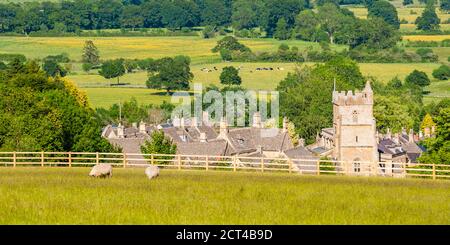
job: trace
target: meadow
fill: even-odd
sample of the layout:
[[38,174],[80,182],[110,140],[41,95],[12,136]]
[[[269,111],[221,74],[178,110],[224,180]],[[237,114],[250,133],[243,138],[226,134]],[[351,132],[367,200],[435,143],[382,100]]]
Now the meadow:
[[87,176],[89,168],[0,168],[0,224],[450,224],[450,187],[449,182],[405,179],[364,178],[366,177],[304,176],[272,173],[218,172],[163,170],[160,177],[150,182],[145,176],[142,169],[115,169],[112,179],[93,179]]
[[[242,86],[254,90],[274,90],[280,81],[285,78],[288,73],[303,65],[312,65],[312,63],[297,64],[293,63],[257,63],[235,62],[222,62],[219,55],[210,51],[221,37],[206,39],[198,37],[96,37],[90,38],[78,37],[0,37],[0,53],[21,53],[30,58],[37,58],[41,59],[49,55],[54,55],[66,52],[73,61],[69,64],[72,72],[66,77],[73,81],[88,94],[92,107],[107,107],[122,100],[128,100],[133,96],[141,103],[159,104],[170,99],[164,92],[145,88],[145,82],[147,78],[146,72],[137,72],[126,74],[119,79],[123,83],[128,83],[126,87],[118,88],[109,86],[116,82],[115,78],[109,81],[92,71],[88,73],[82,71],[80,62],[84,42],[89,39],[93,39],[100,52],[101,59],[124,58],[132,59],[137,58],[158,58],[166,56],[189,55],[192,61],[191,68],[194,75],[193,83],[201,83],[205,86],[212,84],[220,86],[219,76],[223,67],[228,66],[240,67],[240,75],[243,81]],[[380,81],[386,82],[397,76],[402,80],[414,69],[424,71],[431,77],[432,70],[438,67],[438,63],[400,64],[361,63],[360,68],[364,75],[371,76]],[[296,46],[301,50],[311,47],[315,49],[320,49],[320,44],[295,40],[280,41],[273,39],[239,39],[246,45],[256,52],[267,51],[276,51],[281,43],[285,43],[291,46]],[[433,48],[439,56],[440,62],[447,62],[447,58],[450,54],[450,48]],[[258,67],[272,67],[274,71],[256,71]],[[333,50],[341,50],[346,47],[342,45],[330,45]],[[408,36],[407,39],[416,40],[422,37],[417,36]],[[432,97],[426,101],[437,100],[441,97]],[[208,68],[211,72],[200,71],[203,68]],[[411,51],[415,51],[415,48],[406,48]]]
[[[137,72],[124,75],[121,79],[121,82],[130,84],[129,87],[123,88],[111,87],[110,84],[115,84],[115,80],[109,81],[98,75],[71,75],[67,77],[72,80],[83,90],[87,93],[93,107],[107,107],[122,100],[128,100],[134,97],[141,103],[161,104],[163,100],[170,101],[170,97],[163,92],[145,88],[145,83],[147,76],[147,72]],[[237,67],[241,67],[240,74],[242,78],[242,86],[249,89],[256,90],[274,90],[280,81],[285,78],[288,72],[292,72],[305,66],[313,65],[313,63],[300,64],[290,63],[217,63],[206,65],[195,65],[191,67],[194,77],[193,83],[201,83],[204,88],[209,84],[213,84],[220,87],[220,82],[219,78],[222,67],[231,65]],[[416,69],[426,72],[430,77],[433,70],[437,68],[440,64],[430,63],[404,64],[361,63],[360,66],[361,72],[366,76],[371,76],[383,82],[387,82],[397,75],[402,80],[411,72]],[[271,67],[275,69],[274,71],[256,71],[256,67]],[[200,70],[203,68],[207,68],[214,71],[210,72],[204,72]],[[449,81],[444,81],[443,84],[450,85]],[[435,87],[429,87],[434,91]],[[212,68],[216,67],[218,72]],[[446,93],[441,91],[435,91],[441,93]],[[439,99],[439,97],[435,97],[432,99]],[[277,70],[278,67],[284,70]]]
[[[409,7],[399,6],[399,4],[396,4],[398,16],[399,20],[405,20],[409,23],[400,25],[400,30],[407,32],[416,30],[415,21],[418,16],[419,18],[424,10],[424,7],[419,7],[415,6],[413,7]],[[367,19],[368,12],[367,8],[359,6],[349,6],[348,9],[354,13],[356,17],[363,19]],[[448,20],[450,18],[450,14],[437,8],[436,12],[438,16],[441,20],[441,23]],[[450,24],[440,24],[441,30],[445,31],[450,30]]]
[[[84,44],[86,40],[93,40],[100,52],[101,59],[128,58],[128,59],[159,58],[168,56],[183,55],[191,56],[192,64],[216,63],[221,61],[219,54],[210,51],[222,37],[218,37],[210,39],[205,39],[198,37],[0,37],[0,49],[2,53],[19,53],[23,54],[29,58],[43,58],[49,55],[54,55],[63,53],[67,53],[72,61],[80,62]],[[241,39],[240,41],[251,48],[253,52],[266,51],[276,51],[282,42],[291,46],[297,46],[300,51],[311,46],[314,49],[320,49],[320,44],[296,40],[279,41],[274,39]],[[337,50],[345,49],[345,45],[332,45],[331,48]]]

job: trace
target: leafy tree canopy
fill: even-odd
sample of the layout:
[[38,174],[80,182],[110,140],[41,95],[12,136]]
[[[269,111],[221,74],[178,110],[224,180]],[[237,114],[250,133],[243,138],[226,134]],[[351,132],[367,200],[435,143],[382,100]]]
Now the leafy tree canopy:
[[229,85],[240,85],[242,81],[241,77],[239,76],[239,72],[235,67],[231,66],[226,66],[228,67],[224,67],[222,72],[220,76],[220,80],[222,84]]

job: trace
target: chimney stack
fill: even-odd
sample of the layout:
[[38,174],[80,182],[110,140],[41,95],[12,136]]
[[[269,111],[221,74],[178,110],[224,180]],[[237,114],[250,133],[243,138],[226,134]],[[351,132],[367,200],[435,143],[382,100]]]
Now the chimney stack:
[[118,139],[119,138],[124,138],[124,128],[121,124],[120,122],[117,130]]
[[197,117],[192,117],[191,120],[191,126],[193,127],[197,127],[198,126],[198,122]]
[[222,117],[220,123],[220,136],[225,137],[228,132],[228,128],[226,118],[224,117]]
[[408,139],[410,143],[414,143],[414,134],[413,129],[410,129],[408,137]]
[[206,126],[210,126],[209,118],[209,114],[208,111],[203,111],[202,114],[202,123],[206,125]]
[[204,143],[208,142],[207,141],[206,133],[205,132],[201,132],[203,133],[200,133],[200,139],[199,137],[200,141],[200,142]]
[[392,137],[392,141],[396,143],[397,144],[399,144],[399,134],[397,133],[395,133],[393,139]]
[[261,117],[259,112],[255,112],[253,115],[253,127],[256,128],[261,128]]
[[179,127],[181,126],[181,122],[179,117],[177,116],[175,116],[172,121],[173,126],[175,127]]
[[139,125],[139,132],[144,134],[147,133],[146,129],[146,125],[142,120]]
[[300,138],[298,142],[298,146],[304,147],[305,146],[305,142],[304,138]]
[[391,139],[392,137],[391,133],[390,128],[387,128],[386,137],[387,139]]

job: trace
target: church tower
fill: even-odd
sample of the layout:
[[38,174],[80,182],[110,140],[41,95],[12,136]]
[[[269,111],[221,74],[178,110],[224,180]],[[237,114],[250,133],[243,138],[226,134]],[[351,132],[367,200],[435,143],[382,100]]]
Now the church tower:
[[373,92],[369,81],[368,80],[362,92],[355,92],[354,95],[352,91],[344,92],[333,91],[332,101],[333,103],[333,116],[334,142],[335,146],[333,150],[333,157],[337,160],[352,164],[352,168],[347,170],[351,172],[362,172],[368,167],[368,163],[375,164],[378,160],[378,155],[376,137],[376,123],[373,114]]

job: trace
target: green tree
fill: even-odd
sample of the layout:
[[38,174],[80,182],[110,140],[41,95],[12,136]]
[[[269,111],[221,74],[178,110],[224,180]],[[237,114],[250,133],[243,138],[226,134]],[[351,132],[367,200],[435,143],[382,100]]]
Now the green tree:
[[446,80],[450,78],[450,67],[447,65],[441,65],[440,67],[434,70],[433,69],[432,76],[435,78],[441,80]]
[[261,24],[264,28],[266,32],[269,37],[273,36],[274,32],[275,32],[277,23],[279,19],[284,18],[287,24],[287,28],[290,29],[292,28],[295,22],[295,16],[301,11],[308,7],[310,1],[298,0],[285,0],[281,1],[277,0],[265,0],[265,6],[264,11],[261,15]]
[[393,26],[394,28],[399,29],[400,25],[396,8],[390,3],[388,1],[382,0],[378,0],[380,1],[375,1],[373,4],[368,7],[368,17],[377,17],[381,18],[387,23]]
[[399,132],[403,128],[401,127],[412,128],[414,124],[414,120],[410,114],[408,105],[404,102],[402,98],[398,96],[375,95],[375,101],[373,109],[373,113],[376,120],[377,128],[384,132],[389,128],[394,132]]
[[[162,131],[156,131],[151,134],[151,139],[146,141],[141,147],[141,152],[144,154],[170,154],[168,155],[176,154],[177,148],[176,144],[173,144],[171,140],[165,136],[164,132]],[[173,156],[165,156],[163,157],[159,156],[154,158],[159,159],[173,159]],[[158,161],[155,163],[160,164],[167,164],[167,162],[158,162]],[[151,157],[146,156],[147,159]]]
[[101,137],[101,126],[94,113],[81,98],[81,93],[75,86],[59,77],[51,79],[43,72],[35,62],[29,62],[20,69],[8,70],[8,76],[0,76],[0,151],[44,151],[117,152],[118,150],[109,144],[107,140]]
[[333,81],[336,80],[336,86],[338,90],[362,89],[364,83],[364,79],[356,63],[348,58],[338,57],[324,64],[317,64],[311,67],[305,67],[295,73],[290,73],[285,79],[281,81],[277,88],[279,92],[280,104],[280,114],[289,118],[296,126],[297,133],[309,143],[313,142],[317,133],[323,128],[332,126],[332,117],[333,113],[331,99],[332,101]]
[[295,36],[298,39],[309,41],[317,41],[317,34],[319,31],[319,21],[315,13],[311,10],[304,10],[298,14],[296,18],[294,30]]
[[250,49],[246,46],[242,44],[235,38],[231,36],[227,36],[217,42],[216,46],[212,49],[212,52],[218,52],[223,49],[233,51],[239,51],[243,52],[250,51]]
[[435,137],[427,139],[423,142],[427,150],[419,159],[419,161],[425,163],[446,164],[450,164],[450,107],[446,107],[441,109],[436,119],[436,133]]
[[48,59],[44,61],[43,68],[47,75],[53,77],[59,76],[63,77],[66,76],[67,72],[62,66],[55,61],[50,59]]
[[425,72],[415,70],[409,74],[405,79],[405,82],[410,85],[416,85],[422,87],[430,85],[430,80]]
[[287,26],[287,23],[285,19],[284,18],[280,18],[277,23],[274,35],[274,38],[281,40],[285,40],[289,38],[290,31],[289,30]]
[[447,13],[450,9],[450,0],[440,0],[440,9],[444,11],[447,11]]
[[99,52],[92,40],[87,40],[85,43],[83,50],[82,61],[84,63],[89,63],[94,65],[99,64],[100,60]]
[[194,76],[190,70],[190,58],[186,56],[177,56],[174,58],[167,57],[161,59],[157,61],[158,65],[157,64],[156,72],[150,72],[147,82],[147,87],[155,89],[165,89],[169,95],[169,93],[174,90],[185,90],[189,89],[189,84],[192,80]]
[[415,24],[417,25],[417,29],[425,31],[432,31],[439,30],[440,26],[439,27],[440,21],[440,20],[436,14],[434,6],[430,5],[429,4],[423,12],[421,16],[416,19]]
[[129,5],[125,6],[122,13],[120,22],[122,27],[129,28],[133,30],[136,28],[142,27],[144,24],[144,18],[142,14],[141,13],[142,10],[140,6],[134,5]]
[[237,30],[246,29],[250,29],[259,26],[261,22],[261,17],[263,9],[264,4],[263,0],[235,0],[232,5],[233,9],[232,14],[232,26]]
[[215,27],[211,26],[204,26],[206,27],[202,30],[202,34],[205,39],[214,38],[216,33],[216,31]]
[[235,67],[231,66],[226,66],[228,67],[224,67],[220,77],[221,84],[230,85],[240,85],[242,81],[241,77],[239,76],[239,72]]
[[122,59],[117,59],[113,60],[108,60],[103,63],[99,71],[100,75],[107,79],[116,78],[117,78],[117,84],[120,84],[120,76],[124,75],[125,71],[124,64],[124,60]]
[[414,3],[413,0],[403,0],[402,5],[403,3],[403,7],[404,6],[410,5]]
[[431,129],[433,125],[434,126],[436,125],[433,120],[430,114],[428,112],[424,117],[421,124],[421,130],[425,130],[423,129],[428,128]]
[[83,63],[82,66],[83,72],[84,70],[87,74],[93,67],[94,66],[90,63]]

